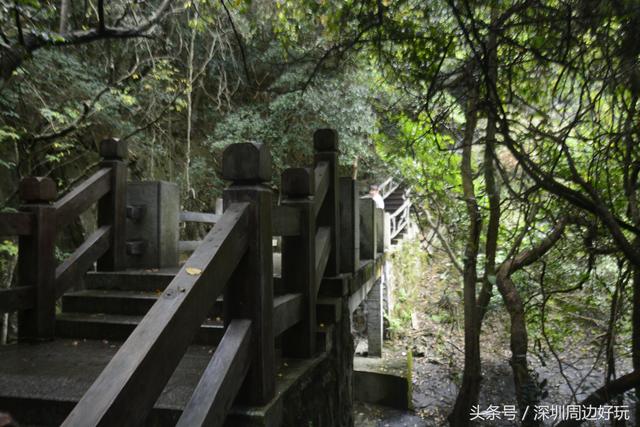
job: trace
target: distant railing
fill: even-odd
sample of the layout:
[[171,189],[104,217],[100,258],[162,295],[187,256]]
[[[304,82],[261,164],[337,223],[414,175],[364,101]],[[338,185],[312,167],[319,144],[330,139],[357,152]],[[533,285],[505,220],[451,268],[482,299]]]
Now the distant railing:
[[383,183],[378,185],[378,188],[379,192],[383,199],[385,199],[396,190],[399,186],[400,185],[394,177],[388,177]]
[[[208,224],[215,224],[220,221],[222,215],[211,213],[184,211],[180,212],[179,222],[192,222]],[[180,240],[178,243],[178,248],[179,252],[194,252],[202,242],[202,240]]]
[[[126,163],[127,149],[126,144],[114,139],[102,141],[99,152],[103,158],[99,170],[60,199],[54,202],[57,196],[56,186],[52,179],[44,177],[26,177],[20,183],[20,197],[25,202],[20,208],[21,213],[0,213],[0,235],[19,235],[18,270],[18,287],[0,291],[0,311],[20,311],[18,332],[20,339],[52,339],[55,331],[55,301],[79,280],[96,261],[100,270],[115,270],[123,267],[125,254],[124,227],[126,212]],[[98,228],[68,258],[56,267],[55,240],[57,233],[96,203],[98,204]]]
[[[399,207],[392,212],[381,214],[384,215],[385,228],[387,228],[388,239],[390,240],[396,238],[401,232],[407,228],[410,222],[410,215],[411,201],[407,198]],[[387,203],[386,199],[400,187],[401,183],[392,177],[388,177],[383,183],[378,185],[379,192],[386,204]],[[363,196],[366,198],[369,196]]]
[[411,201],[407,199],[401,206],[396,209],[393,213],[389,214],[389,238],[393,239],[401,232],[407,228],[410,220],[410,215]]

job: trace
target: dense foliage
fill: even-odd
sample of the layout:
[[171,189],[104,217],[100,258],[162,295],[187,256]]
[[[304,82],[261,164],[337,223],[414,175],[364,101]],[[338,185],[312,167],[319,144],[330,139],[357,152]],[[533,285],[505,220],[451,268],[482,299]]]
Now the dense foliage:
[[[277,170],[309,160],[311,130],[320,126],[334,127],[341,133],[343,173],[373,179],[396,173],[413,189],[417,220],[426,235],[432,235],[451,261],[452,278],[463,283],[457,296],[464,304],[465,366],[459,397],[450,419],[452,425],[467,425],[470,406],[477,403],[481,378],[480,355],[481,325],[486,313],[503,304],[509,316],[513,372],[519,408],[539,402],[545,392],[527,363],[528,351],[562,364],[555,350],[580,331],[606,358],[605,385],[616,383],[616,363],[631,358],[634,372],[640,372],[640,163],[638,105],[640,90],[640,7],[635,1],[579,0],[461,1],[375,0],[227,1],[72,2],[0,1],[0,170],[2,207],[16,207],[15,183],[24,175],[51,175],[63,189],[96,165],[96,142],[108,135],[129,140],[133,176],[179,181],[186,206],[208,211],[223,185],[216,172],[221,148],[234,141],[259,140],[270,144]],[[15,246],[8,240],[0,248],[6,260],[14,258]],[[540,425],[529,416],[523,425]],[[640,387],[628,399],[640,399]]]

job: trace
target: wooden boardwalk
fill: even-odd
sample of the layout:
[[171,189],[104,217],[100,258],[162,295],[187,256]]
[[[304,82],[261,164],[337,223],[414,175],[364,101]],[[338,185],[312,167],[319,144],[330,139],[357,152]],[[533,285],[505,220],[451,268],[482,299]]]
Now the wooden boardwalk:
[[[19,235],[19,286],[0,291],[0,311],[19,311],[19,344],[0,348],[0,410],[9,411],[23,424],[82,426],[145,425],[225,425],[250,425],[258,417],[269,418],[274,406],[299,379],[325,361],[334,341],[334,327],[364,300],[381,277],[385,245],[408,224],[408,204],[404,203],[385,215],[369,198],[360,199],[357,181],[338,177],[338,136],[334,130],[322,129],[314,134],[315,161],[313,167],[286,169],[282,176],[280,202],[272,201],[270,154],[264,145],[248,143],[230,145],[223,154],[223,177],[232,183],[224,192],[224,211],[218,215],[184,212],[179,220],[215,223],[203,240],[185,245],[194,252],[180,268],[127,270],[127,257],[145,251],[145,244],[126,242],[127,221],[138,221],[145,208],[127,203],[126,146],[116,140],[103,141],[100,149],[104,159],[96,173],[59,200],[54,185],[48,178],[25,178],[19,191],[25,203],[18,213],[0,214],[0,235]],[[98,227],[77,250],[57,266],[54,254],[56,233],[93,205],[97,205]],[[281,239],[282,253],[276,257],[280,273],[274,276],[273,238]],[[61,300],[61,311],[56,313],[56,302]]]

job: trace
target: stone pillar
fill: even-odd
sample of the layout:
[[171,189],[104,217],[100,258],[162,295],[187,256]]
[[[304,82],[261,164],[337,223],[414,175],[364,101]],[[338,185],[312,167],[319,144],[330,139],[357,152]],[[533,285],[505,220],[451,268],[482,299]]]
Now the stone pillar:
[[368,350],[369,356],[377,357],[381,357],[382,353],[383,335],[383,322],[382,299],[382,279],[378,279],[374,284],[366,298],[367,318],[367,328]]
[[130,182],[127,187],[127,206],[136,209],[138,214],[127,219],[126,235],[127,245],[127,266],[133,268],[157,268],[178,267],[179,213],[179,190],[177,184],[163,181],[144,181],[142,182]]

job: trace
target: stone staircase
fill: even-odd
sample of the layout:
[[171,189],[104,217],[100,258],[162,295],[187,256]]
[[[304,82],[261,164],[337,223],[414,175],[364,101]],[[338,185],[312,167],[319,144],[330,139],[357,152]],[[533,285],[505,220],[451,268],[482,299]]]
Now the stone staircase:
[[[56,335],[62,338],[124,341],[151,307],[173,278],[178,270],[179,269],[130,270],[119,272],[93,272],[86,275],[85,282],[85,289],[68,292],[62,297],[62,312],[56,316]],[[210,316],[202,325],[193,344],[214,346],[219,342],[224,332],[222,317],[222,299],[219,298]]]
[[[398,214],[398,210],[406,204],[410,199],[408,190],[403,184],[399,184],[384,198],[385,204],[384,211],[390,215]],[[392,237],[391,243],[395,245],[408,233],[408,227],[402,227],[398,234]]]
[[[84,278],[83,289],[69,291],[61,297],[61,311],[56,314],[56,340],[36,345],[22,344],[0,347],[0,408],[11,413],[22,425],[39,426],[60,425],[69,413],[174,277],[178,268],[162,269],[130,270],[111,272],[89,272]],[[224,333],[223,320],[223,299],[219,296],[208,318],[202,325],[194,340],[156,404],[145,425],[151,426],[174,426]],[[329,294],[319,299],[317,305],[318,327],[316,340],[320,359],[332,350],[335,324],[342,319],[341,300]],[[281,392],[278,398],[312,373],[308,369],[319,362],[318,358],[309,360],[284,358],[278,351],[276,361],[280,374],[277,380],[277,387]],[[237,422],[243,425],[268,425],[268,418],[282,416],[273,413],[272,404],[262,408],[235,408],[232,412],[227,425]],[[280,277],[274,277],[274,286],[279,296],[274,296],[274,307],[287,296],[279,293]]]

